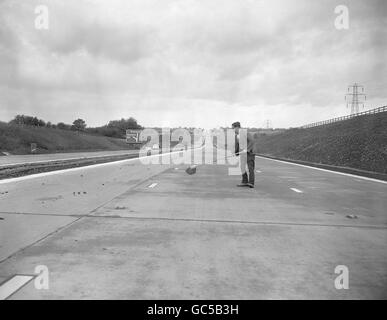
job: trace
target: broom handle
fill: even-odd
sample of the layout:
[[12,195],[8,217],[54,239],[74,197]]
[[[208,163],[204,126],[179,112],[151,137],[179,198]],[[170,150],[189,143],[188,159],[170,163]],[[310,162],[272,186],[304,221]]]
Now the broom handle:
[[[228,158],[236,157],[236,155],[234,154],[226,157],[224,158],[226,159],[230,159]],[[194,164],[189,167],[191,168],[195,168],[199,165],[201,164]],[[243,153],[246,153],[246,151],[243,151],[238,154],[239,155]]]

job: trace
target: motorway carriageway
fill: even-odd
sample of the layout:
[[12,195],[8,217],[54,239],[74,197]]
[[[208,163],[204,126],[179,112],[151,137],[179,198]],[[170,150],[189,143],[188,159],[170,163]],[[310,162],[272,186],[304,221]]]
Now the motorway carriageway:
[[[8,299],[277,299],[354,299],[387,298],[387,184],[382,181],[256,157],[256,188],[237,188],[240,177],[228,174],[229,165],[199,165],[196,174],[189,177],[185,172],[186,165],[145,165],[137,158],[21,178],[4,180],[0,184],[0,297]],[[48,266],[50,285],[48,290],[37,290],[34,285],[35,268],[40,265]],[[349,269],[349,290],[338,290],[335,286],[335,268],[343,264]]]

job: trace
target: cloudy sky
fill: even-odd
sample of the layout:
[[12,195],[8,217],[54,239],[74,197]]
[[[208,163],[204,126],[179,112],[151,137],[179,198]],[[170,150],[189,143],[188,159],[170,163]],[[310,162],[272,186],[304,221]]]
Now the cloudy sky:
[[[193,126],[206,128],[228,125],[238,120],[245,126],[262,127],[268,118],[275,127],[295,126],[346,114],[344,96],[347,86],[355,82],[363,84],[368,94],[367,109],[387,105],[387,0],[314,1],[310,0],[109,0],[64,0],[16,1],[0,0],[0,120],[8,121],[17,114],[35,115],[48,121],[69,123],[80,116],[91,126],[102,125],[113,119],[134,116],[143,126]],[[35,9],[38,4],[46,5],[49,11],[49,30],[35,29]],[[349,30],[335,29],[335,7],[343,4],[349,8]]]

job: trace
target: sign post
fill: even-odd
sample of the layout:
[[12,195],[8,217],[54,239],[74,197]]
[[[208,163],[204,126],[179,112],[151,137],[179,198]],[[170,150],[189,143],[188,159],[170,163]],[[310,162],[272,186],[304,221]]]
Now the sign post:
[[31,143],[31,153],[36,153],[37,149],[37,143]]

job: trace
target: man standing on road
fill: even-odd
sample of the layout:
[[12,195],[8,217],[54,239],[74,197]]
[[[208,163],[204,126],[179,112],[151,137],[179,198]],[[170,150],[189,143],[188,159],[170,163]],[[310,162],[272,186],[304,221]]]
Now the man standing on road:
[[[253,136],[245,129],[243,135],[240,131],[241,127],[240,122],[235,122],[231,125],[235,132],[235,152],[236,156],[240,156],[240,161],[242,176],[242,182],[237,186],[243,187],[247,187],[254,188],[255,178],[255,159],[256,147]],[[242,139],[247,139],[247,143],[243,143]],[[248,168],[249,174],[247,174],[246,167]],[[245,145],[245,149],[240,149]]]

